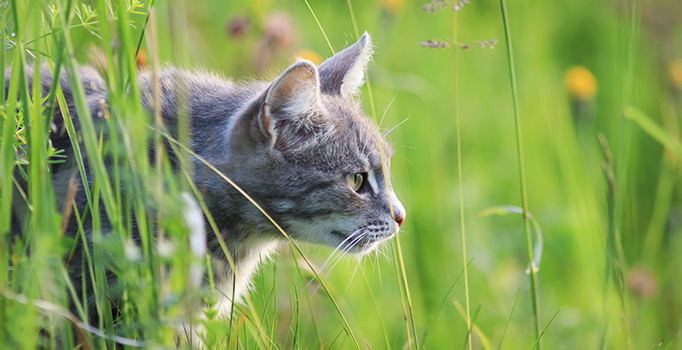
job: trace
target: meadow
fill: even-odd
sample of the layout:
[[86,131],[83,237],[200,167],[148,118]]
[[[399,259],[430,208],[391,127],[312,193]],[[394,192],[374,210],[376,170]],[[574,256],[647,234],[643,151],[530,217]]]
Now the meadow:
[[[144,113],[135,78],[138,71],[168,66],[210,70],[234,79],[273,78],[299,56],[318,63],[357,40],[365,30],[373,36],[376,49],[361,95],[365,111],[386,132],[396,151],[392,163],[392,183],[408,214],[399,236],[368,256],[339,257],[329,248],[291,245],[263,264],[244,303],[234,305],[233,316],[226,320],[206,312],[207,348],[227,349],[682,349],[682,147],[679,124],[682,117],[682,3],[678,0],[539,1],[497,0],[428,1],[388,0],[375,1],[267,0],[241,1],[195,0],[0,0],[2,36],[1,67],[48,65],[55,71],[73,70],[84,63],[100,67],[109,85],[112,138],[105,142],[79,111],[83,134],[76,141],[91,163],[96,185],[88,191],[91,212],[63,211],[56,206],[49,166],[64,159],[48,141],[53,110],[66,108],[63,93],[55,85],[47,96],[28,89],[25,69],[14,69],[0,91],[0,281],[0,349],[75,348],[74,337],[84,341],[82,348],[176,348],[176,332],[197,300],[215,303],[215,289],[195,287],[194,277],[207,266],[205,257],[196,257],[188,248],[190,231],[182,212],[201,210],[201,195],[183,171],[173,173],[163,158],[150,165],[146,146],[165,136],[153,117]],[[105,268],[112,269],[125,286],[118,318],[102,317],[88,327],[86,310],[69,311],[69,298],[82,300],[65,274],[76,242],[63,234],[64,217],[92,215],[96,232],[103,212],[124,212],[112,234],[94,234],[95,243],[85,265],[97,278],[97,305],[109,305]],[[29,202],[29,227],[19,238],[10,235],[12,201]],[[142,246],[129,246],[132,212],[142,226]],[[78,79],[71,80],[76,110],[88,110]],[[110,154],[122,172],[108,171],[101,159]],[[28,192],[17,191],[15,173],[31,182]],[[188,159],[186,134],[174,144]],[[126,183],[131,190],[118,195],[116,183]]]

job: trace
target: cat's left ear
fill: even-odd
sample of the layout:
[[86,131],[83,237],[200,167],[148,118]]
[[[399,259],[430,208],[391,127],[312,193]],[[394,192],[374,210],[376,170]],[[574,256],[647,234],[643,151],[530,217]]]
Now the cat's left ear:
[[273,145],[278,133],[275,126],[280,125],[298,124],[306,121],[305,116],[320,107],[320,82],[317,67],[311,62],[307,60],[300,60],[290,66],[270,85],[265,94],[258,120],[261,133]]
[[364,74],[368,64],[371,60],[373,49],[371,37],[366,31],[361,38],[354,44],[333,56],[321,64],[318,68],[321,84],[321,88],[323,93],[345,97],[356,95],[364,82]]

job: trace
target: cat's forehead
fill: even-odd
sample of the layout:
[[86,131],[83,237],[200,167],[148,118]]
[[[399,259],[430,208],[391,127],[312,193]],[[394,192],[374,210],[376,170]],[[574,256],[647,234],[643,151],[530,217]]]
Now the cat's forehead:
[[335,139],[336,148],[340,151],[350,152],[362,157],[366,165],[373,167],[381,165],[381,158],[389,159],[392,155],[392,148],[385,140],[372,120],[364,112],[358,102],[352,99],[335,96],[327,96],[323,95],[322,100],[325,110],[325,118],[330,126],[329,132],[333,133],[333,139]]

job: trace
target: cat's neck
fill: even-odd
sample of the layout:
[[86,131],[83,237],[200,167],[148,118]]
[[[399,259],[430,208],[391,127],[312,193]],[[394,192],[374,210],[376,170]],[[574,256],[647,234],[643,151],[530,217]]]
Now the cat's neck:
[[280,240],[267,239],[253,235],[247,235],[237,239],[228,239],[231,241],[226,243],[230,250],[230,254],[236,268],[235,274],[230,263],[227,259],[213,259],[213,272],[216,285],[218,301],[214,307],[218,309],[220,316],[229,316],[231,311],[232,300],[239,302],[241,295],[251,287],[251,280],[260,263],[266,260],[276,251],[277,247],[281,244]]

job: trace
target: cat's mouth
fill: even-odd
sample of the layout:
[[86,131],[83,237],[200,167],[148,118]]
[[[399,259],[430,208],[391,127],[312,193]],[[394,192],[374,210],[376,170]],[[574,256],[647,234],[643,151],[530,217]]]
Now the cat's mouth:
[[341,241],[337,246],[338,249],[347,253],[362,253],[371,251],[380,243],[390,238],[394,235],[393,231],[378,232],[365,229],[360,229],[350,234],[347,234],[338,230],[332,230],[330,233]]

